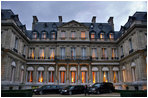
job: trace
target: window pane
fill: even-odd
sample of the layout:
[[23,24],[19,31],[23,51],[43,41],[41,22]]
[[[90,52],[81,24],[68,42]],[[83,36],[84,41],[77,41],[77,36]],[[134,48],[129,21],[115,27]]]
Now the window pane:
[[85,38],[86,36],[85,37],[85,32],[81,32],[81,38]]

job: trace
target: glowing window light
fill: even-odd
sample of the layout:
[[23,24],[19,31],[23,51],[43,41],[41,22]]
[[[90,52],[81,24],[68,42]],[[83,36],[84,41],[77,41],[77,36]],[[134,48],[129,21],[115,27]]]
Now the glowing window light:
[[42,37],[44,39],[46,39],[46,32],[43,32]]
[[65,72],[63,70],[61,73],[61,83],[65,83]]
[[51,52],[52,50],[50,57],[50,59],[54,59],[55,56],[54,51],[52,48]]
[[55,72],[51,71],[49,73],[49,82],[54,82],[54,73]]
[[81,32],[81,38],[85,38],[86,37],[85,32]]
[[92,51],[92,58],[95,58],[96,56],[95,50],[97,50],[93,48]]
[[33,78],[32,73],[34,72],[30,71],[29,83],[30,82],[34,81],[33,80]]
[[40,56],[43,60],[44,58],[44,49],[41,49],[41,54]]
[[96,83],[96,76],[95,72],[92,72],[93,78],[93,83]]
[[71,72],[71,82],[74,83],[75,83],[75,72]]
[[103,75],[103,82],[108,82],[106,74],[107,74],[104,70]]
[[40,73],[40,74],[38,82],[41,82],[42,84],[43,80],[43,72],[42,71],[38,73]]
[[116,72],[114,72],[114,81],[113,79],[114,83],[118,82],[116,80]]
[[102,32],[100,35],[101,40],[102,39],[104,39],[104,34]]
[[102,56],[105,57],[105,48],[102,48],[102,54],[103,52]]
[[31,57],[34,58],[34,49],[32,47],[31,52],[32,50],[31,54]]
[[113,34],[111,33],[110,32],[109,37],[112,41],[113,37]]
[[82,72],[82,83],[86,83],[86,72]]
[[121,71],[123,72],[123,82],[125,82],[125,70]]
[[116,49],[112,48],[112,56],[114,59],[115,55],[115,50]]
[[93,39],[95,38],[95,34],[93,32],[91,35],[92,40]]

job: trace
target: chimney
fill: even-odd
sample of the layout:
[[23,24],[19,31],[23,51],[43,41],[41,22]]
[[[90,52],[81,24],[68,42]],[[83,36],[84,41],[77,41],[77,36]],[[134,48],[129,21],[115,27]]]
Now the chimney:
[[92,23],[96,23],[96,16],[93,16],[92,21]]
[[62,23],[62,16],[58,16],[59,18],[59,23]]
[[113,31],[114,30],[114,26],[113,17],[110,17],[108,20],[108,22],[112,27]]
[[38,20],[37,16],[33,16],[33,20],[32,27],[32,31],[34,29],[34,25],[38,22]]

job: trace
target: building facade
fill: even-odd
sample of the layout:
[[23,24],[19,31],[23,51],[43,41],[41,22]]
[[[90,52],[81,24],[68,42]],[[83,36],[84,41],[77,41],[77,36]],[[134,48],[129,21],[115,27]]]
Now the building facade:
[[28,89],[50,84],[55,85],[91,85],[97,82],[110,82],[114,83],[116,89],[147,89],[147,12],[136,12],[133,16],[129,16],[127,23],[121,27],[120,31],[115,31],[114,26],[113,17],[109,18],[107,23],[97,23],[95,15],[90,23],[78,22],[74,20],[67,22],[62,22],[62,16],[59,16],[59,22],[39,22],[37,17],[33,15],[32,30],[27,30],[25,26],[19,20],[18,15],[14,14],[11,10],[7,9],[2,9],[1,12],[2,17],[1,20],[1,85],[2,89]]

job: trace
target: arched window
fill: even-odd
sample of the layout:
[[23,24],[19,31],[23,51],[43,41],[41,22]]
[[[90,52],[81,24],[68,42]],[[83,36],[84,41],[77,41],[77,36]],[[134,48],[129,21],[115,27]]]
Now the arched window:
[[123,82],[127,81],[124,79],[126,79],[125,66],[123,66],[122,69],[122,76]]
[[27,82],[33,82],[33,74],[34,68],[32,67],[28,67],[27,70],[27,75],[28,73],[27,78]]
[[70,79],[71,83],[76,83],[76,75],[77,77],[76,73],[77,69],[76,71],[76,67],[71,67],[70,70],[70,77],[71,81]]
[[66,71],[65,67],[60,67],[59,70],[59,83],[65,83],[66,81]]
[[32,39],[37,39],[37,32],[33,32],[32,35]]
[[96,83],[98,79],[99,81],[99,74],[97,74],[98,72],[98,68],[96,67],[92,67],[92,79],[93,83]]
[[112,33],[109,34],[109,39],[112,40],[114,40],[114,34]]
[[115,83],[119,82],[119,68],[117,67],[113,67],[113,77],[114,75],[113,82]]
[[14,61],[11,63],[11,76],[10,81],[13,82],[14,82],[15,76],[16,64]]
[[20,83],[23,83],[24,71],[24,66],[21,66],[20,79]]
[[87,73],[88,75],[87,68],[86,67],[82,67],[81,70],[81,82],[83,83],[87,83],[88,82],[87,79],[88,81],[88,77]]
[[100,35],[100,40],[104,40],[105,38],[105,36],[103,32],[101,32]]
[[51,33],[51,40],[55,40],[56,38],[56,33],[57,32],[53,31]]
[[42,39],[46,39],[47,38],[47,34],[44,30],[44,32],[42,32]]
[[95,39],[95,32],[91,32],[91,39]]
[[55,71],[54,67],[49,67],[48,70],[48,82],[50,83],[54,83],[55,80],[54,76],[55,78]]
[[131,68],[132,76],[133,81],[136,81],[136,74],[135,73],[136,65],[133,61],[131,64]]
[[38,70],[37,78],[38,82],[43,83],[44,77],[44,68],[43,67],[39,67]]
[[109,68],[108,67],[104,67],[102,68],[103,74],[103,82],[108,82],[109,80]]

